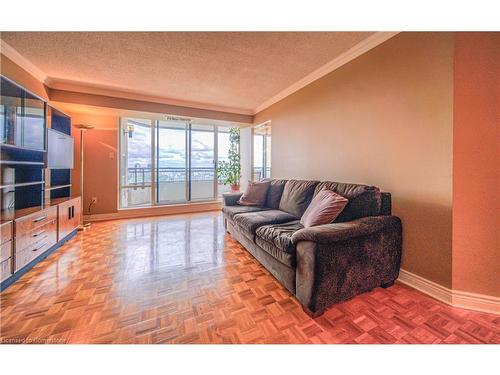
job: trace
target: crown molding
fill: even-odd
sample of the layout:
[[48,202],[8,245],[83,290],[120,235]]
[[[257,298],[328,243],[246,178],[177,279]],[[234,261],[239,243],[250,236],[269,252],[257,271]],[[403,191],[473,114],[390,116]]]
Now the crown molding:
[[313,82],[335,70],[391,38],[398,34],[400,32],[376,32],[337,57],[319,68],[280,92],[254,109],[254,115],[260,112],[288,96],[303,88]]
[[500,314],[500,298],[493,296],[462,291],[448,288],[417,275],[403,269],[401,269],[398,281],[434,298],[451,306],[461,308],[477,311],[496,314]]
[[4,40],[0,39],[0,52],[5,56],[12,61],[17,65],[29,73],[42,83],[45,84],[48,79],[47,75],[11,46],[7,43]]

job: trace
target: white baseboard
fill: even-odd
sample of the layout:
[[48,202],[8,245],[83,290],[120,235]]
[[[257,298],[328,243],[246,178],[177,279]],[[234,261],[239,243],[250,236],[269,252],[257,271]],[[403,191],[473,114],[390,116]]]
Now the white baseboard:
[[492,296],[455,290],[450,289],[417,275],[403,269],[401,269],[398,281],[422,292],[436,299],[454,307],[458,307],[478,311],[496,314],[500,314],[500,298]]
[[212,202],[204,202],[185,204],[179,204],[166,206],[148,207],[127,209],[123,209],[116,212],[102,214],[84,215],[84,220],[93,222],[98,221],[114,220],[119,219],[135,218],[179,214],[194,213],[221,210],[222,206],[222,203],[218,201]]
[[452,305],[456,307],[491,313],[500,315],[500,298],[497,297],[479,294],[462,291],[453,291],[453,301]]
[[436,299],[450,305],[452,304],[452,290],[422,277],[412,273],[401,268],[398,281],[431,296]]

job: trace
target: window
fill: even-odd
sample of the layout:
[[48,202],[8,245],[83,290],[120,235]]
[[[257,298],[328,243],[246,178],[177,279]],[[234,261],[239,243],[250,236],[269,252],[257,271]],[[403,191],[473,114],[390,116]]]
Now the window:
[[126,208],[214,200],[230,189],[217,180],[216,166],[218,160],[227,160],[229,145],[229,132],[230,126],[204,123],[191,119],[148,120],[143,119],[122,118],[120,122],[120,208]]
[[262,179],[271,177],[271,126],[269,122],[258,126],[253,129],[253,180],[258,181]]

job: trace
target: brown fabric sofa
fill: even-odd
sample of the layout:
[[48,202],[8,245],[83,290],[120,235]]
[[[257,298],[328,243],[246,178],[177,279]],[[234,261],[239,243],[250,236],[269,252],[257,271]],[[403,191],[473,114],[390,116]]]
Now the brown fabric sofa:
[[[240,206],[237,202],[241,194],[225,194],[223,212],[226,230],[239,242],[275,277],[298,299],[308,313],[313,316],[321,315],[327,307],[379,286],[384,287],[391,286],[398,277],[402,250],[402,226],[399,218],[391,215],[391,195],[372,186],[353,184],[299,180],[272,180],[264,207]],[[349,202],[337,219],[331,224],[305,228],[300,224],[300,218],[315,195],[325,187],[347,198]]]

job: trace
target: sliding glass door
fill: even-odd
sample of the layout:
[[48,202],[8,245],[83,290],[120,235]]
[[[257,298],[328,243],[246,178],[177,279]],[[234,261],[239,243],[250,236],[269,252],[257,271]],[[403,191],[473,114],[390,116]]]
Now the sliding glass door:
[[229,126],[197,123],[189,119],[147,120],[124,118],[120,120],[120,208],[127,208],[154,205],[160,205],[213,200],[229,189],[218,181],[216,172],[217,160],[226,160],[229,148]]
[[134,207],[150,205],[152,200],[152,122],[149,120],[128,118],[130,119],[122,119],[120,126],[120,207]]
[[271,177],[271,123],[265,123],[265,124],[257,126],[253,129],[253,180],[258,181],[262,179]]
[[215,178],[216,174],[215,155],[215,141],[214,136],[215,134],[213,125],[203,125],[191,124],[190,139],[190,169],[191,189],[190,200],[207,200],[215,198]]
[[161,204],[182,203],[188,201],[188,164],[187,151],[188,129],[189,123],[185,121],[180,121],[170,120],[168,121],[158,121],[157,124],[156,172],[157,172],[155,177],[157,194],[156,201]]

